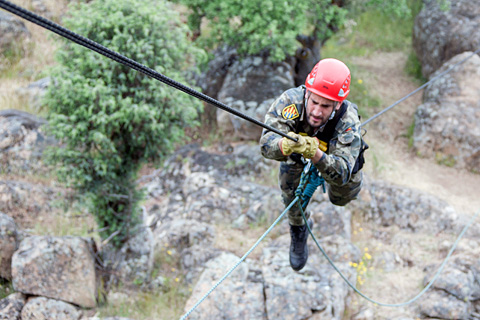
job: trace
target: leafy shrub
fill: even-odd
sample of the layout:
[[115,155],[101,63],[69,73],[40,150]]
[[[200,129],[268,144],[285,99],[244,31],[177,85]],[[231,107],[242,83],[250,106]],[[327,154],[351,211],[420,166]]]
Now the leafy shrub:
[[[220,43],[225,43],[236,47],[239,53],[248,55],[261,54],[269,56],[273,62],[282,60],[287,56],[293,54],[299,45],[296,39],[298,35],[306,34],[322,42],[330,37],[334,30],[343,23],[346,11],[334,4],[329,0],[312,0],[304,1],[282,0],[252,0],[248,1],[230,0],[176,0],[188,7],[190,11],[188,19],[190,27],[199,35],[198,39],[207,49]],[[209,22],[207,28],[202,28],[203,21]]]
[[[57,56],[59,64],[51,73],[55,83],[47,93],[46,103],[49,107],[49,125],[51,133],[62,142],[62,147],[49,150],[47,159],[57,167],[59,178],[85,196],[104,238],[116,233],[115,242],[118,246],[129,237],[137,220],[142,195],[135,187],[136,174],[144,162],[157,160],[173,150],[174,145],[184,137],[184,127],[197,125],[197,115],[202,109],[202,104],[193,98],[142,74],[71,42],[64,42]],[[184,84],[197,60],[203,56],[202,51],[194,48],[188,38],[187,29],[183,26],[177,13],[164,0],[97,0],[89,3],[78,4],[70,9],[70,18],[64,21],[66,27],[107,47],[171,77]]]

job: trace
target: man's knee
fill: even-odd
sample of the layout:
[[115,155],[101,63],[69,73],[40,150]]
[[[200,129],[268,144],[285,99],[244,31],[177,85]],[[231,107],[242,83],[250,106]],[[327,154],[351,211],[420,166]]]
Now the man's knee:
[[332,197],[330,194],[329,196],[330,202],[335,205],[338,206],[344,206],[346,205],[353,200],[357,198],[350,198]]
[[358,195],[360,192],[363,185],[363,176],[360,171],[357,175],[353,176],[349,183],[341,187],[329,186],[328,191],[328,195],[330,200],[332,204],[339,206],[344,206],[353,200],[357,199]]

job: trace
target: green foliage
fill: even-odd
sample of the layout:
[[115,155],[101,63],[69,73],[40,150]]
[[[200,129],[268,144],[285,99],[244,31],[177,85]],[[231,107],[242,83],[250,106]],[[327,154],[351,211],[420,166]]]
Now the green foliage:
[[[156,161],[173,149],[174,145],[184,137],[184,127],[197,125],[197,115],[202,109],[202,104],[197,100],[140,73],[71,42],[65,42],[56,56],[59,64],[51,73],[55,84],[49,91],[45,102],[49,107],[49,125],[51,133],[62,142],[62,147],[49,150],[47,159],[56,165],[60,179],[88,198],[99,227],[103,229],[101,236],[105,238],[114,233],[118,234],[114,239],[117,245],[128,237],[131,227],[135,224],[139,209],[138,203],[142,198],[142,193],[135,189],[135,182],[140,166],[147,161]],[[98,0],[93,2],[77,4],[70,11],[71,17],[63,22],[66,27],[105,46],[183,83],[187,83],[186,79],[196,61],[204,55],[192,46],[187,37],[187,30],[182,24],[178,15],[164,0]]]
[[[411,41],[414,19],[423,6],[422,0],[395,1],[389,2],[385,1],[357,0],[350,3],[348,7],[351,19],[346,22],[344,28],[334,35],[326,42],[322,49],[322,58],[332,57],[342,60],[350,67],[352,74],[351,92],[348,98],[359,106],[362,118],[367,118],[372,107],[380,107],[383,103],[379,96],[373,95],[368,82],[365,78],[368,76],[362,68],[356,67],[352,57],[359,57],[367,55],[373,55],[379,51],[403,51],[411,53],[406,66],[406,73],[418,77],[421,73],[421,66],[413,53]],[[371,9],[374,4],[376,9]],[[408,11],[404,6],[407,5]]]
[[[2,278],[0,278],[0,300],[6,297],[15,292],[14,287],[13,289],[13,284],[7,280]],[[0,259],[1,261],[1,257]]]
[[399,17],[411,17],[412,13],[409,5],[407,0],[366,0],[366,6],[367,8],[371,7],[376,8],[385,14],[394,16]]
[[440,152],[436,152],[435,155],[435,159],[438,164],[443,165],[449,167],[454,167],[456,164],[456,160],[454,156],[453,155],[445,154],[444,154]]
[[[372,9],[381,13],[379,14],[385,15],[390,17],[403,18],[408,18],[415,17],[422,8],[423,6],[423,0],[350,0],[347,4],[350,13],[354,17],[367,11],[371,11]],[[446,8],[446,2],[449,2],[449,0],[437,0],[442,6],[442,8]]]
[[414,138],[415,124],[415,120],[414,118],[411,124],[408,128],[406,136],[408,140],[408,146],[411,150],[413,148],[414,144]]
[[350,28],[334,35],[324,46],[323,52],[331,52],[334,50],[345,56],[360,56],[373,53],[378,50],[387,51],[398,51],[410,47],[413,22],[413,18],[403,17],[394,17],[384,14],[380,11],[376,10],[371,10],[363,13],[350,22]]
[[[292,55],[300,44],[296,40],[296,36],[306,32],[322,41],[330,37],[334,29],[341,25],[347,12],[327,0],[294,1],[290,0],[253,0],[249,1],[231,0],[176,0],[191,9],[188,20],[190,26],[199,37],[198,41],[208,48],[223,43],[236,47],[239,53],[248,55],[259,54],[268,55],[272,61],[281,61],[288,55]],[[207,28],[201,27],[207,21]]]
[[412,48],[409,54],[407,60],[405,68],[406,73],[411,76],[418,80],[419,80],[420,83],[424,83],[428,80],[423,76],[422,71],[422,66],[415,53]]

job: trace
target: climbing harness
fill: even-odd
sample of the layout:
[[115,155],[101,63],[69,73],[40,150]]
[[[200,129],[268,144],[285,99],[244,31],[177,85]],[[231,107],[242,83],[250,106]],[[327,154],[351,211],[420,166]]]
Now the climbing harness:
[[[0,0],[0,8],[8,11],[74,42],[157,80],[228,112],[287,138],[296,141],[297,140],[280,131],[244,114],[208,96],[167,77],[139,63],[86,38],[58,25],[53,22],[23,8],[4,0]],[[295,198],[267,230],[244,255],[189,311],[182,316],[181,320],[185,319],[234,271],[271,231],[279,222],[290,208],[295,204],[299,205],[302,216],[306,223],[306,217],[304,211],[316,189],[321,185],[325,193],[325,181],[318,172],[314,165],[309,162],[306,166],[295,194]],[[480,213],[480,209],[470,220],[461,232],[435,275],[425,288],[413,298],[403,303],[394,304],[380,303],[366,296],[360,291],[345,277],[328,256],[317,240],[307,222],[306,224],[309,232],[317,246],[328,261],[332,266],[352,289],[364,298],[371,302],[381,306],[394,307],[404,306],[415,301],[430,288],[441,272],[463,236]],[[425,87],[432,82],[441,77],[480,52],[480,47],[479,49],[441,73],[434,77],[418,88],[362,123],[361,128],[370,122],[391,109]]]
[[324,194],[326,192],[325,181],[323,177],[318,173],[318,171],[311,161],[309,160],[305,166],[301,176],[299,184],[295,192],[295,196],[301,200],[299,204],[302,210],[301,211],[305,210],[311,198],[318,187],[322,186]]
[[5,0],[0,0],[0,8],[4,9],[29,21],[55,33],[67,39],[98,53],[115,61],[140,72],[144,74],[192,96],[215,106],[221,109],[253,123],[266,129],[274,132],[293,141],[297,141],[297,139],[291,137],[277,129],[267,125],[260,121],[238,111],[206,95],[167,77],[160,73],[150,68],[120,54],[105,47],[89,39],[79,35],[53,22],[34,13]]

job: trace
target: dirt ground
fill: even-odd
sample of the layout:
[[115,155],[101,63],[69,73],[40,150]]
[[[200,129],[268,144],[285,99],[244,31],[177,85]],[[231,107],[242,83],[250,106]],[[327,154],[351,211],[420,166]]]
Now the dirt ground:
[[[407,130],[413,121],[414,112],[422,100],[422,91],[413,96],[366,125],[368,132],[365,138],[371,147],[367,152],[367,163],[365,172],[375,178],[386,180],[396,184],[416,189],[430,193],[446,201],[461,213],[472,214],[480,209],[480,198],[474,191],[480,182],[480,175],[465,171],[440,165],[431,159],[423,159],[416,156],[413,151],[408,148]],[[400,52],[393,53],[380,53],[368,58],[357,58],[354,62],[367,71],[366,76],[370,86],[382,89],[378,91],[385,103],[381,110],[417,88],[418,84],[408,77],[403,70],[406,60],[406,55]]]
[[[475,191],[480,182],[480,176],[466,171],[439,165],[432,159],[418,158],[408,146],[407,130],[412,123],[415,111],[422,101],[422,91],[413,96],[367,125],[368,132],[365,138],[371,147],[367,152],[367,163],[364,171],[370,177],[435,195],[453,206],[461,216],[470,216],[480,210],[480,198]],[[433,263],[440,263],[446,254],[440,252],[439,244],[442,243],[449,249],[457,236],[445,234],[437,236],[422,234],[411,234],[398,230],[382,230],[390,233],[397,240],[387,245],[372,235],[382,227],[354,219],[352,240],[362,251],[365,247],[373,257],[369,270],[366,275],[365,284],[359,287],[370,297],[384,303],[398,303],[407,301],[418,293],[423,288],[421,284],[424,276],[424,267]],[[407,56],[401,52],[378,53],[369,57],[361,57],[354,59],[365,82],[382,97],[385,104],[375,111],[379,111],[416,89],[420,85],[405,74],[404,69]],[[421,300],[407,307],[397,308],[380,307],[366,301],[358,295],[354,295],[350,305],[352,315],[367,307],[376,319],[391,319],[402,316],[409,317],[418,314],[415,310]],[[379,269],[373,261],[383,252],[398,252],[401,244],[407,243],[408,251],[399,254],[400,261],[392,272]],[[465,245],[465,241],[458,246]]]

